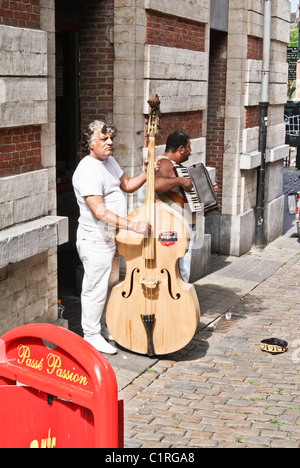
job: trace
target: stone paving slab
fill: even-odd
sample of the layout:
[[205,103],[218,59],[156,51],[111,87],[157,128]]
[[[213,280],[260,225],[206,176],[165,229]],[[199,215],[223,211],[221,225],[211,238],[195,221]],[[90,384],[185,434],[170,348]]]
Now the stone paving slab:
[[220,276],[224,276],[232,278],[237,278],[240,280],[246,280],[251,281],[256,283],[260,283],[269,277],[273,274],[282,266],[281,262],[268,261],[268,260],[261,261],[259,258],[248,256],[247,258],[243,258],[238,264],[233,264],[225,269],[219,273]]
[[200,329],[202,329],[218,318],[222,314],[226,312],[242,297],[247,294],[259,284],[253,281],[249,281],[237,278],[233,282],[232,278],[225,276],[223,277],[217,274],[213,274],[195,283],[195,287],[199,300],[201,310]]

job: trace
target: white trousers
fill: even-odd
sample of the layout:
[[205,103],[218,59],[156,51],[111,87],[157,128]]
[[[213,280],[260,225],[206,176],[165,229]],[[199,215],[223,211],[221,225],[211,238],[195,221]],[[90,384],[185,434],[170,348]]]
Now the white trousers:
[[116,254],[116,245],[114,239],[108,242],[103,241],[102,239],[97,237],[97,233],[88,232],[79,227],[77,234],[77,248],[79,256],[84,268],[84,273],[81,297],[82,319],[81,319],[84,336],[92,336],[100,333],[102,328],[105,324],[105,317],[106,305],[113,287],[119,280],[119,258]]
[[191,236],[188,250],[184,257],[179,259],[179,265],[182,278],[185,282],[189,282],[190,275],[191,271],[192,257],[192,251],[194,247],[195,239],[195,233],[194,229],[191,228]]

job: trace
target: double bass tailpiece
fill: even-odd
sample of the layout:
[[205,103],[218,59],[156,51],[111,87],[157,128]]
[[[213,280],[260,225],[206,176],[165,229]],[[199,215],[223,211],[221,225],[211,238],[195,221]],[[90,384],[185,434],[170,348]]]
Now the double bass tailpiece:
[[145,315],[141,314],[141,319],[144,326],[147,338],[147,354],[150,356],[154,356],[155,354],[154,346],[153,341],[153,334],[155,319],[155,314]]

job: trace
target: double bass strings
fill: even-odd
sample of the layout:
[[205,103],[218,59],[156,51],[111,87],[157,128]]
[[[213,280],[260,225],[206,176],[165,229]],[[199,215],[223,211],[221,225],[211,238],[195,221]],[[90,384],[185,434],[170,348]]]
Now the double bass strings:
[[[142,308],[143,314],[153,315],[154,300],[155,291],[158,283],[156,276],[155,239],[155,171],[154,167],[155,157],[155,139],[158,126],[159,116],[159,107],[160,101],[157,95],[151,97],[148,101],[151,108],[151,112],[149,117],[148,138],[148,161],[147,174],[146,197],[145,203],[146,205],[146,220],[151,224],[151,233],[147,232],[147,237],[143,237],[141,276],[143,279],[141,283],[142,293]],[[148,303],[148,310],[144,310],[147,308]]]
[[[148,154],[147,179],[146,196],[146,217],[151,226],[151,233],[148,232],[148,236],[143,238],[142,257],[142,266],[141,270],[143,279],[143,283],[141,287],[144,292],[145,300],[142,305],[143,314],[149,315],[153,313],[153,302],[154,296],[153,291],[155,288],[156,281],[155,266],[155,241],[154,237],[155,227],[155,175],[154,171],[155,151],[155,137],[152,132],[149,137]],[[147,304],[150,311],[144,309],[147,308]]]

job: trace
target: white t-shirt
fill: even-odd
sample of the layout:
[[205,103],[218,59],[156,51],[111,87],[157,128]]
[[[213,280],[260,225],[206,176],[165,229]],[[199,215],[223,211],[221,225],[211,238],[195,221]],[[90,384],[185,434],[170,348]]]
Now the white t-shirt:
[[104,161],[100,161],[90,156],[86,156],[81,161],[74,172],[73,179],[73,185],[80,211],[79,226],[87,231],[93,231],[98,233],[100,237],[106,238],[109,233],[115,232],[115,228],[106,226],[103,222],[96,219],[86,202],[85,197],[90,196],[103,196],[105,207],[120,217],[125,217],[127,213],[127,207],[126,200],[120,186],[120,178],[124,173],[115,159],[111,156]]

